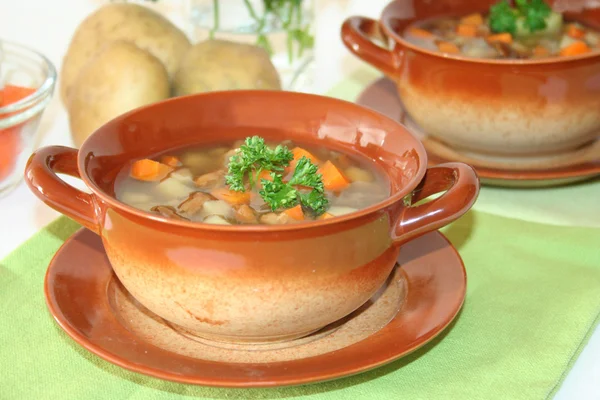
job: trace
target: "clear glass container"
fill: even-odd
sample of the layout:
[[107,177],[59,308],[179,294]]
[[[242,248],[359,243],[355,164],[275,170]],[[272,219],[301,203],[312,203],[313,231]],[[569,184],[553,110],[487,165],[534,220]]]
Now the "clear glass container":
[[5,106],[0,106],[0,197],[7,194],[11,190],[21,181],[25,165],[34,148],[37,137],[37,129],[43,112],[50,101],[54,90],[56,79],[56,70],[50,61],[43,55],[36,51],[14,43],[0,40],[0,95],[6,86],[10,85],[36,89],[33,93],[18,101]]
[[314,27],[313,0],[190,0],[190,9],[189,14],[191,27],[190,32],[193,42],[214,38],[259,45],[269,52],[271,59],[281,78],[283,89],[310,93],[313,81],[314,61],[313,63]]

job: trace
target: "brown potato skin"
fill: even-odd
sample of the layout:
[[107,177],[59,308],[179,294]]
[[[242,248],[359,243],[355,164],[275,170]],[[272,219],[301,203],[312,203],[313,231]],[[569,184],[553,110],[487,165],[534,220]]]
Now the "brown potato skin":
[[268,53],[263,49],[253,45],[222,40],[207,40],[192,46],[182,59],[178,70],[175,75],[173,83],[174,95],[179,96],[211,91],[252,89],[281,90],[281,82],[277,71],[271,62]]
[[149,52],[161,61],[164,65],[171,79],[179,65],[180,60],[190,46],[187,36],[166,18],[149,8],[134,4],[124,3],[113,3],[104,6],[88,16],[76,29],[64,59],[60,75],[60,94],[62,102],[67,105],[68,97],[80,72],[97,51],[104,47],[107,43],[123,40],[131,42],[140,48]]
[[128,42],[119,41],[110,43],[98,52],[80,73],[74,85],[68,103],[69,121],[74,144],[79,147],[87,137],[106,122],[132,109],[168,98],[170,94],[168,75],[162,63],[150,53]]

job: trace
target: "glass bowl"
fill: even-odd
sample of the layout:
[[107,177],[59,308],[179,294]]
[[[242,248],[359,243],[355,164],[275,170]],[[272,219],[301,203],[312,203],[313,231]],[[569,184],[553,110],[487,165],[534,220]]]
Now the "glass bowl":
[[[54,90],[56,79],[56,70],[52,63],[43,55],[36,51],[12,42],[0,40],[0,198],[18,185],[22,178],[25,165],[34,148],[37,137],[38,126],[43,112],[50,101]],[[16,87],[22,87],[35,90],[21,99],[10,104],[4,105],[3,94],[6,98],[10,89]]]

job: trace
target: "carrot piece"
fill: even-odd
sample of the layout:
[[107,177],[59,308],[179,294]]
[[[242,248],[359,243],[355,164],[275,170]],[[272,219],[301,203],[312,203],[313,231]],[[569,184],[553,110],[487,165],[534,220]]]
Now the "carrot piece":
[[539,57],[548,56],[550,53],[549,49],[541,45],[537,45],[533,50],[533,55]]
[[460,19],[460,23],[466,25],[472,25],[476,26],[483,25],[484,21],[482,15],[479,13],[475,13],[466,16]]
[[576,39],[580,39],[584,37],[586,33],[587,32],[583,29],[574,24],[569,24],[566,31],[567,35],[571,37]]
[[[16,167],[18,158],[22,150],[21,133],[28,120],[17,125],[0,130],[0,180],[4,179],[12,173]],[[6,85],[0,92],[0,106],[7,106],[17,102],[34,93],[37,89],[10,85]],[[3,117],[10,117],[13,113],[7,113]]]
[[451,54],[455,54],[460,53],[460,49],[454,44],[450,42],[440,41],[438,42],[437,43],[438,49],[442,52]]
[[22,144],[21,141],[21,130],[25,123],[1,130],[0,131],[0,180],[4,179],[12,173],[16,167],[18,157],[21,151]]
[[273,179],[270,174],[271,174],[271,171],[267,170],[262,170],[260,174],[258,176],[258,181],[261,182],[259,181],[263,179],[267,180],[272,181]]
[[248,192],[244,192],[232,191],[225,187],[221,187],[211,191],[211,195],[220,200],[222,200],[232,205],[237,205],[246,204],[250,203],[251,198],[251,194]]
[[424,29],[415,27],[413,27],[409,29],[409,33],[413,36],[421,38],[430,38],[434,36],[434,34]]
[[134,162],[131,168],[130,175],[133,178],[144,181],[157,181],[162,179],[166,177],[169,173],[173,171],[173,167],[172,167],[150,159],[142,159]]
[[288,215],[290,217],[295,220],[303,220],[305,219],[303,211],[301,205],[300,206],[299,204],[294,207],[285,210],[284,213]]
[[10,104],[15,103],[34,93],[37,89],[33,88],[10,85],[6,84],[1,91],[0,98],[0,106],[6,106]]
[[473,25],[463,24],[461,24],[457,26],[456,33],[460,36],[469,37],[473,37],[477,36],[477,26]]
[[512,43],[513,39],[511,34],[509,33],[499,33],[501,34],[496,34],[487,36],[487,38],[486,38],[488,42],[497,42],[509,44]]
[[562,49],[559,54],[561,56],[574,56],[587,53],[591,51],[591,50],[588,45],[584,42],[581,41],[577,41]]
[[325,213],[321,215],[318,219],[321,220],[323,220],[327,219],[334,218],[334,215],[330,214],[326,212]]
[[166,155],[161,157],[161,163],[165,164],[172,167],[177,167],[181,165],[180,161],[177,157],[173,156]]
[[339,191],[344,189],[350,184],[349,181],[342,173],[332,162],[328,160],[319,170],[319,172],[322,176],[322,179],[325,189],[335,191]]
[[308,158],[312,163],[317,164],[319,163],[319,161],[316,157],[306,150],[299,147],[295,147],[297,148],[292,149],[293,159],[290,165],[295,165],[303,156]]

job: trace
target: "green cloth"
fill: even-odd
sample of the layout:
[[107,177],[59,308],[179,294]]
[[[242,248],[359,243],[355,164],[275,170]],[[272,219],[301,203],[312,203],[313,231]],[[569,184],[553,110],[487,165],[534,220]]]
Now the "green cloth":
[[355,399],[486,399],[541,399],[551,396],[595,327],[600,309],[600,230],[580,227],[562,227],[532,223],[473,211],[445,229],[446,234],[460,251],[468,272],[468,291],[465,305],[452,328],[424,348],[396,362],[363,374],[326,383],[288,388],[242,390],[217,389],[170,383],[123,370],[83,350],[59,329],[46,309],[42,286],[46,267],[59,246],[79,227],[63,217],[39,232],[0,263],[0,377],[0,398],[13,400],[54,399],[68,400],[119,399],[270,399],[293,398],[332,400]]
[[[600,227],[600,178],[574,185],[545,188],[526,189],[491,187],[483,187],[474,209],[494,214],[528,221],[568,226]],[[368,85],[381,77],[381,73],[366,65],[352,74],[346,79],[334,86],[329,92],[330,96],[354,102],[360,94]]]

